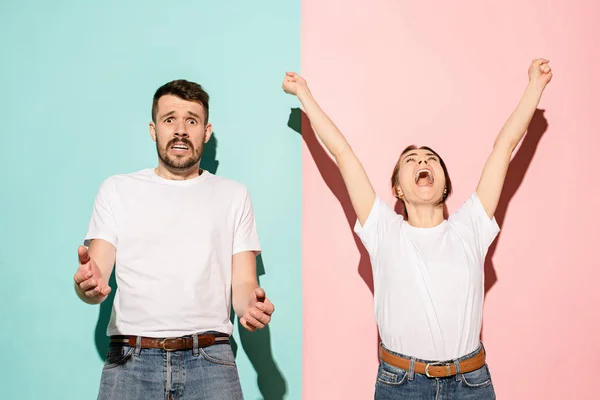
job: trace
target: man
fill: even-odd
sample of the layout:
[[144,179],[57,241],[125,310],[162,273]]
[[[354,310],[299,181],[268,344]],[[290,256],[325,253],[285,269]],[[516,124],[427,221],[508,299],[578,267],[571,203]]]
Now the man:
[[256,276],[256,256],[261,251],[250,197],[244,185],[214,175],[199,168],[204,145],[211,138],[212,126],[208,123],[209,96],[199,84],[178,79],[161,86],[154,95],[149,131],[158,152],[158,167],[110,177],[103,182],[98,192],[84,245],[78,248],[79,267],[74,276],[76,293],[85,303],[98,304],[106,299],[111,290],[108,281],[115,263],[118,287],[107,332],[111,341],[101,379],[99,399],[211,399],[242,399],[242,394],[234,358],[229,342],[233,329],[230,319],[231,303],[243,326],[250,331],[262,328],[270,322],[274,307],[258,284]]

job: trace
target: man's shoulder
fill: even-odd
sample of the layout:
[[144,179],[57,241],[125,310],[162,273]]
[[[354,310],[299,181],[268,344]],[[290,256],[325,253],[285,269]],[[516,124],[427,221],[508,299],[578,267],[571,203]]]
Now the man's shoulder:
[[248,190],[246,185],[239,181],[229,178],[208,173],[206,182],[213,185],[221,190],[226,191],[233,193],[245,194]]
[[141,179],[146,180],[152,178],[153,171],[152,167],[143,169],[127,173],[119,173],[111,175],[104,179],[104,182],[112,183]]
[[132,172],[126,173],[119,173],[111,175],[103,179],[100,186],[100,190],[109,192],[117,189],[118,187],[127,186],[134,181],[145,180],[151,180],[152,168],[147,168]]

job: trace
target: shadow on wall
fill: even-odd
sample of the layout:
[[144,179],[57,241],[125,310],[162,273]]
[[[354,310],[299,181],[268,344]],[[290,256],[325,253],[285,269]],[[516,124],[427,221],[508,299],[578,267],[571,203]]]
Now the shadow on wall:
[[[310,153],[321,176],[328,187],[338,200],[343,210],[357,248],[360,254],[360,258],[357,270],[360,276],[368,287],[372,294],[374,293],[373,278],[369,256],[367,251],[358,237],[353,230],[357,218],[353,208],[344,182],[337,166],[320,143],[315,133],[312,128],[309,120],[305,113],[299,108],[292,108],[288,122],[288,127],[301,135]],[[374,356],[378,358],[378,348],[380,340],[378,333],[376,345],[374,347]]]
[[206,170],[215,175],[219,165],[219,161],[216,159],[216,155],[218,142],[216,135],[213,133],[209,141],[204,146],[203,153],[200,165],[200,168]]
[[[249,332],[239,323],[239,319],[232,310],[231,317],[237,321],[238,331],[242,348],[250,361],[257,374],[257,384],[260,392],[265,400],[282,400],[287,392],[287,384],[273,357],[271,350],[271,341],[269,324],[263,329],[253,332]],[[257,258],[257,277],[260,285],[260,276],[265,274],[265,270],[261,254]],[[233,351],[237,356],[238,346],[233,340],[232,346]]]
[[[501,196],[495,213],[495,217],[500,228],[502,229],[509,204],[524,180],[527,171],[533,159],[539,143],[542,137],[547,130],[548,126],[548,122],[544,114],[545,110],[537,109],[533,116],[527,132],[518,150],[510,162]],[[489,248],[486,258],[484,270],[485,272],[485,297],[497,281],[496,269],[493,261],[493,257],[502,234],[501,232]],[[483,342],[483,330],[482,328],[481,339]]]
[[[357,217],[356,216],[351,204],[346,188],[338,168],[318,140],[305,113],[298,108],[293,108],[289,117],[288,126],[295,131],[301,134],[322,178],[340,203],[345,214],[349,226],[352,231]],[[548,126],[543,110],[538,109],[534,114],[527,133],[519,149],[510,164],[502,194],[495,214],[498,224],[502,228],[509,203],[521,184],[535,153],[538,144]],[[353,234],[355,243],[360,253],[360,259],[358,267],[358,273],[373,294],[373,278],[368,253],[360,241],[356,234]],[[489,249],[485,263],[485,295],[493,287],[497,279],[492,259],[499,240],[499,236]],[[401,201],[397,201],[395,207],[396,212],[404,215],[404,208]],[[377,351],[380,339],[378,336],[374,352],[378,358]],[[444,217],[448,219],[448,209],[444,204]]]
[[[346,217],[349,228],[352,232],[356,221],[356,216],[343,180],[338,168],[327,152],[321,145],[317,138],[305,113],[298,108],[293,108],[288,121],[288,126],[293,130],[302,135],[303,139],[307,146],[322,178],[328,187],[340,203]],[[357,235],[353,234],[354,241],[360,253],[360,259],[358,267],[358,273],[373,294],[373,278],[368,254]]]
[[[282,400],[287,392],[287,384],[272,355],[271,347],[270,326],[255,332],[249,332],[239,324],[239,320],[232,311],[231,316],[232,323],[234,318],[238,320],[238,330],[242,348],[248,357],[257,374],[257,383],[264,400]],[[100,306],[99,314],[95,332],[95,342],[98,354],[101,360],[105,359],[109,345],[109,339],[106,335],[106,331],[112,312],[114,298],[117,288],[114,269],[109,282],[112,291],[108,298]],[[216,159],[217,139],[214,133],[210,140],[205,145],[200,167],[215,175],[220,162]],[[260,254],[257,258],[257,272],[258,278],[266,273]],[[237,356],[238,345],[233,337],[231,339],[233,352]]]

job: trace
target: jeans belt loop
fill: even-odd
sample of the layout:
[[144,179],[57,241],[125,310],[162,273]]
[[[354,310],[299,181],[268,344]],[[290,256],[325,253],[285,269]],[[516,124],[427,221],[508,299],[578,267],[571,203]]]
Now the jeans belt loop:
[[408,376],[408,380],[410,381],[414,380],[415,368],[415,358],[411,356],[410,361],[409,372]]
[[197,357],[199,356],[198,336],[198,335],[196,332],[192,337],[193,337],[193,355]]
[[456,371],[456,380],[457,382],[461,380],[460,363],[458,359],[455,359],[454,362],[455,367]]
[[142,337],[140,336],[136,336],[136,342],[135,353],[133,353],[137,356],[139,356],[141,352],[141,341]]

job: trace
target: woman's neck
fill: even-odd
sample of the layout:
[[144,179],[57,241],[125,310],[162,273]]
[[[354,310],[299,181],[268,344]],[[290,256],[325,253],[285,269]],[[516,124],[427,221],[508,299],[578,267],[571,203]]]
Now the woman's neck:
[[431,204],[415,205],[407,204],[409,205],[405,205],[408,215],[408,223],[412,226],[422,228],[431,228],[440,225],[444,220],[443,205],[433,206]]

